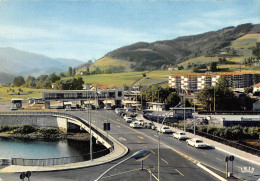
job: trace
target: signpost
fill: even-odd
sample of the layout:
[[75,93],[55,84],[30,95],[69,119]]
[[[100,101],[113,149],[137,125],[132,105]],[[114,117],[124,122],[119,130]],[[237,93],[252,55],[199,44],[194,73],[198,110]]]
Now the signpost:
[[226,178],[228,178],[228,165],[229,157],[227,156],[225,157],[226,167]]
[[231,176],[233,176],[233,166],[234,156],[232,154],[229,158],[229,159],[231,162]]

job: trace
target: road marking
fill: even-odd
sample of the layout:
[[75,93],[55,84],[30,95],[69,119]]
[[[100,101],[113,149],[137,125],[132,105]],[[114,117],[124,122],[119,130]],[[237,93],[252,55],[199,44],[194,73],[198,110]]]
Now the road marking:
[[168,163],[168,162],[162,158],[160,159],[165,162],[167,165]]
[[139,136],[137,136],[141,139],[145,139],[143,137]]
[[109,178],[120,175],[132,172],[140,170],[140,168],[136,169],[135,169],[123,172],[114,174],[115,175],[111,175],[103,177],[102,176],[103,180],[105,178]]
[[117,139],[122,140],[126,141],[126,139],[122,137],[121,137]]
[[180,175],[184,176],[179,170],[175,169]]
[[152,174],[153,177],[158,181],[160,180],[149,170],[147,171],[151,174]]
[[158,137],[158,135],[153,135],[156,137]]
[[200,152],[203,154],[208,154],[202,151]]
[[[173,151],[177,153],[185,158],[186,158],[192,162],[196,164],[197,163],[198,163],[200,162],[195,159],[187,155],[182,153],[182,152],[177,150],[170,146],[162,142],[161,141],[161,145],[165,145],[164,146],[169,148]],[[157,142],[159,140],[154,140],[156,139],[149,136],[144,133],[137,130],[133,130],[133,131],[142,135],[145,137],[149,138]],[[111,121],[121,125],[121,126],[126,128],[128,129],[132,129],[127,126],[121,123],[117,123],[117,122],[111,119],[108,119]],[[99,115],[99,117],[106,118],[106,117]],[[159,136],[155,135],[153,136],[157,137]],[[155,154],[152,150],[151,151]]]
[[156,154],[153,150],[149,150],[154,154]]
[[117,125],[118,128],[121,128],[119,127],[121,126]]
[[146,149],[149,149],[147,148],[149,147],[145,146]]
[[237,166],[235,166],[236,168],[241,169],[241,167]]
[[140,143],[142,142],[138,141],[136,142]]
[[216,158],[216,160],[223,161],[222,159],[218,158]]

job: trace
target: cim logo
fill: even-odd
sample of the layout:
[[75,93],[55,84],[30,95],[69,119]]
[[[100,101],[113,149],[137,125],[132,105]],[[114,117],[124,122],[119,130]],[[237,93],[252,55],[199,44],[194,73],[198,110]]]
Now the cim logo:
[[241,167],[241,172],[244,173],[254,173],[255,168],[248,166],[250,167]]

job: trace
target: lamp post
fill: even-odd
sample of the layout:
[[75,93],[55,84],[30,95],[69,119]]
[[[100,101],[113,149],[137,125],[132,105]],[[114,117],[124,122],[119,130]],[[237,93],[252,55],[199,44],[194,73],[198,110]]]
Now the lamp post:
[[89,119],[90,131],[90,159],[92,162],[92,133],[91,130],[92,128],[91,125],[92,127],[91,123],[92,125],[91,118],[91,112],[90,107],[91,109],[90,103],[90,99],[88,96],[88,113],[89,117],[88,115]]
[[196,122],[196,114],[195,113],[196,107],[195,102],[196,104],[196,99],[194,97],[194,137],[196,134],[195,130],[196,128],[196,124],[195,126]]
[[[158,181],[160,181],[160,132],[164,122],[167,117],[170,113],[170,112],[174,110],[172,109],[170,109],[165,116],[162,122],[160,127],[159,128],[157,132],[158,138],[158,169],[157,167],[158,171]],[[153,125],[155,126],[152,120],[150,120]]]
[[99,180],[107,173],[112,169],[126,161],[132,158],[133,158],[138,162],[140,162],[141,160],[141,162],[150,156],[150,151],[145,149],[143,150],[141,150],[136,152],[129,157],[125,159],[114,165],[108,169],[98,177],[95,181],[98,181]]

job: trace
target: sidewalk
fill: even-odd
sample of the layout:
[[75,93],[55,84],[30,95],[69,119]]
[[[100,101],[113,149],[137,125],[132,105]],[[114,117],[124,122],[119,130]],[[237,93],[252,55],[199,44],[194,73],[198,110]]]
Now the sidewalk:
[[29,171],[34,172],[56,171],[61,170],[68,170],[86,167],[94,166],[104,164],[113,161],[122,157],[128,153],[128,148],[112,137],[110,135],[110,139],[114,142],[114,150],[109,154],[99,158],[95,159],[94,159],[91,161],[80,162],[62,165],[58,165],[46,167],[40,166],[29,166],[11,165],[6,167],[0,170],[0,173],[4,173],[25,172]]
[[[196,137],[201,139],[206,143],[209,145],[214,146],[216,150],[217,149],[227,153],[229,155],[233,155],[240,158],[258,165],[260,165],[260,157],[257,156],[235,148],[229,146],[204,137],[197,135],[196,136]],[[186,135],[191,138],[195,137],[194,134],[187,132],[186,131]],[[181,131],[181,130],[168,126],[172,129],[173,132]],[[162,125],[155,122],[154,123],[156,127],[160,126]],[[140,119],[143,119],[148,122],[152,122],[151,121],[144,118],[140,117]]]

